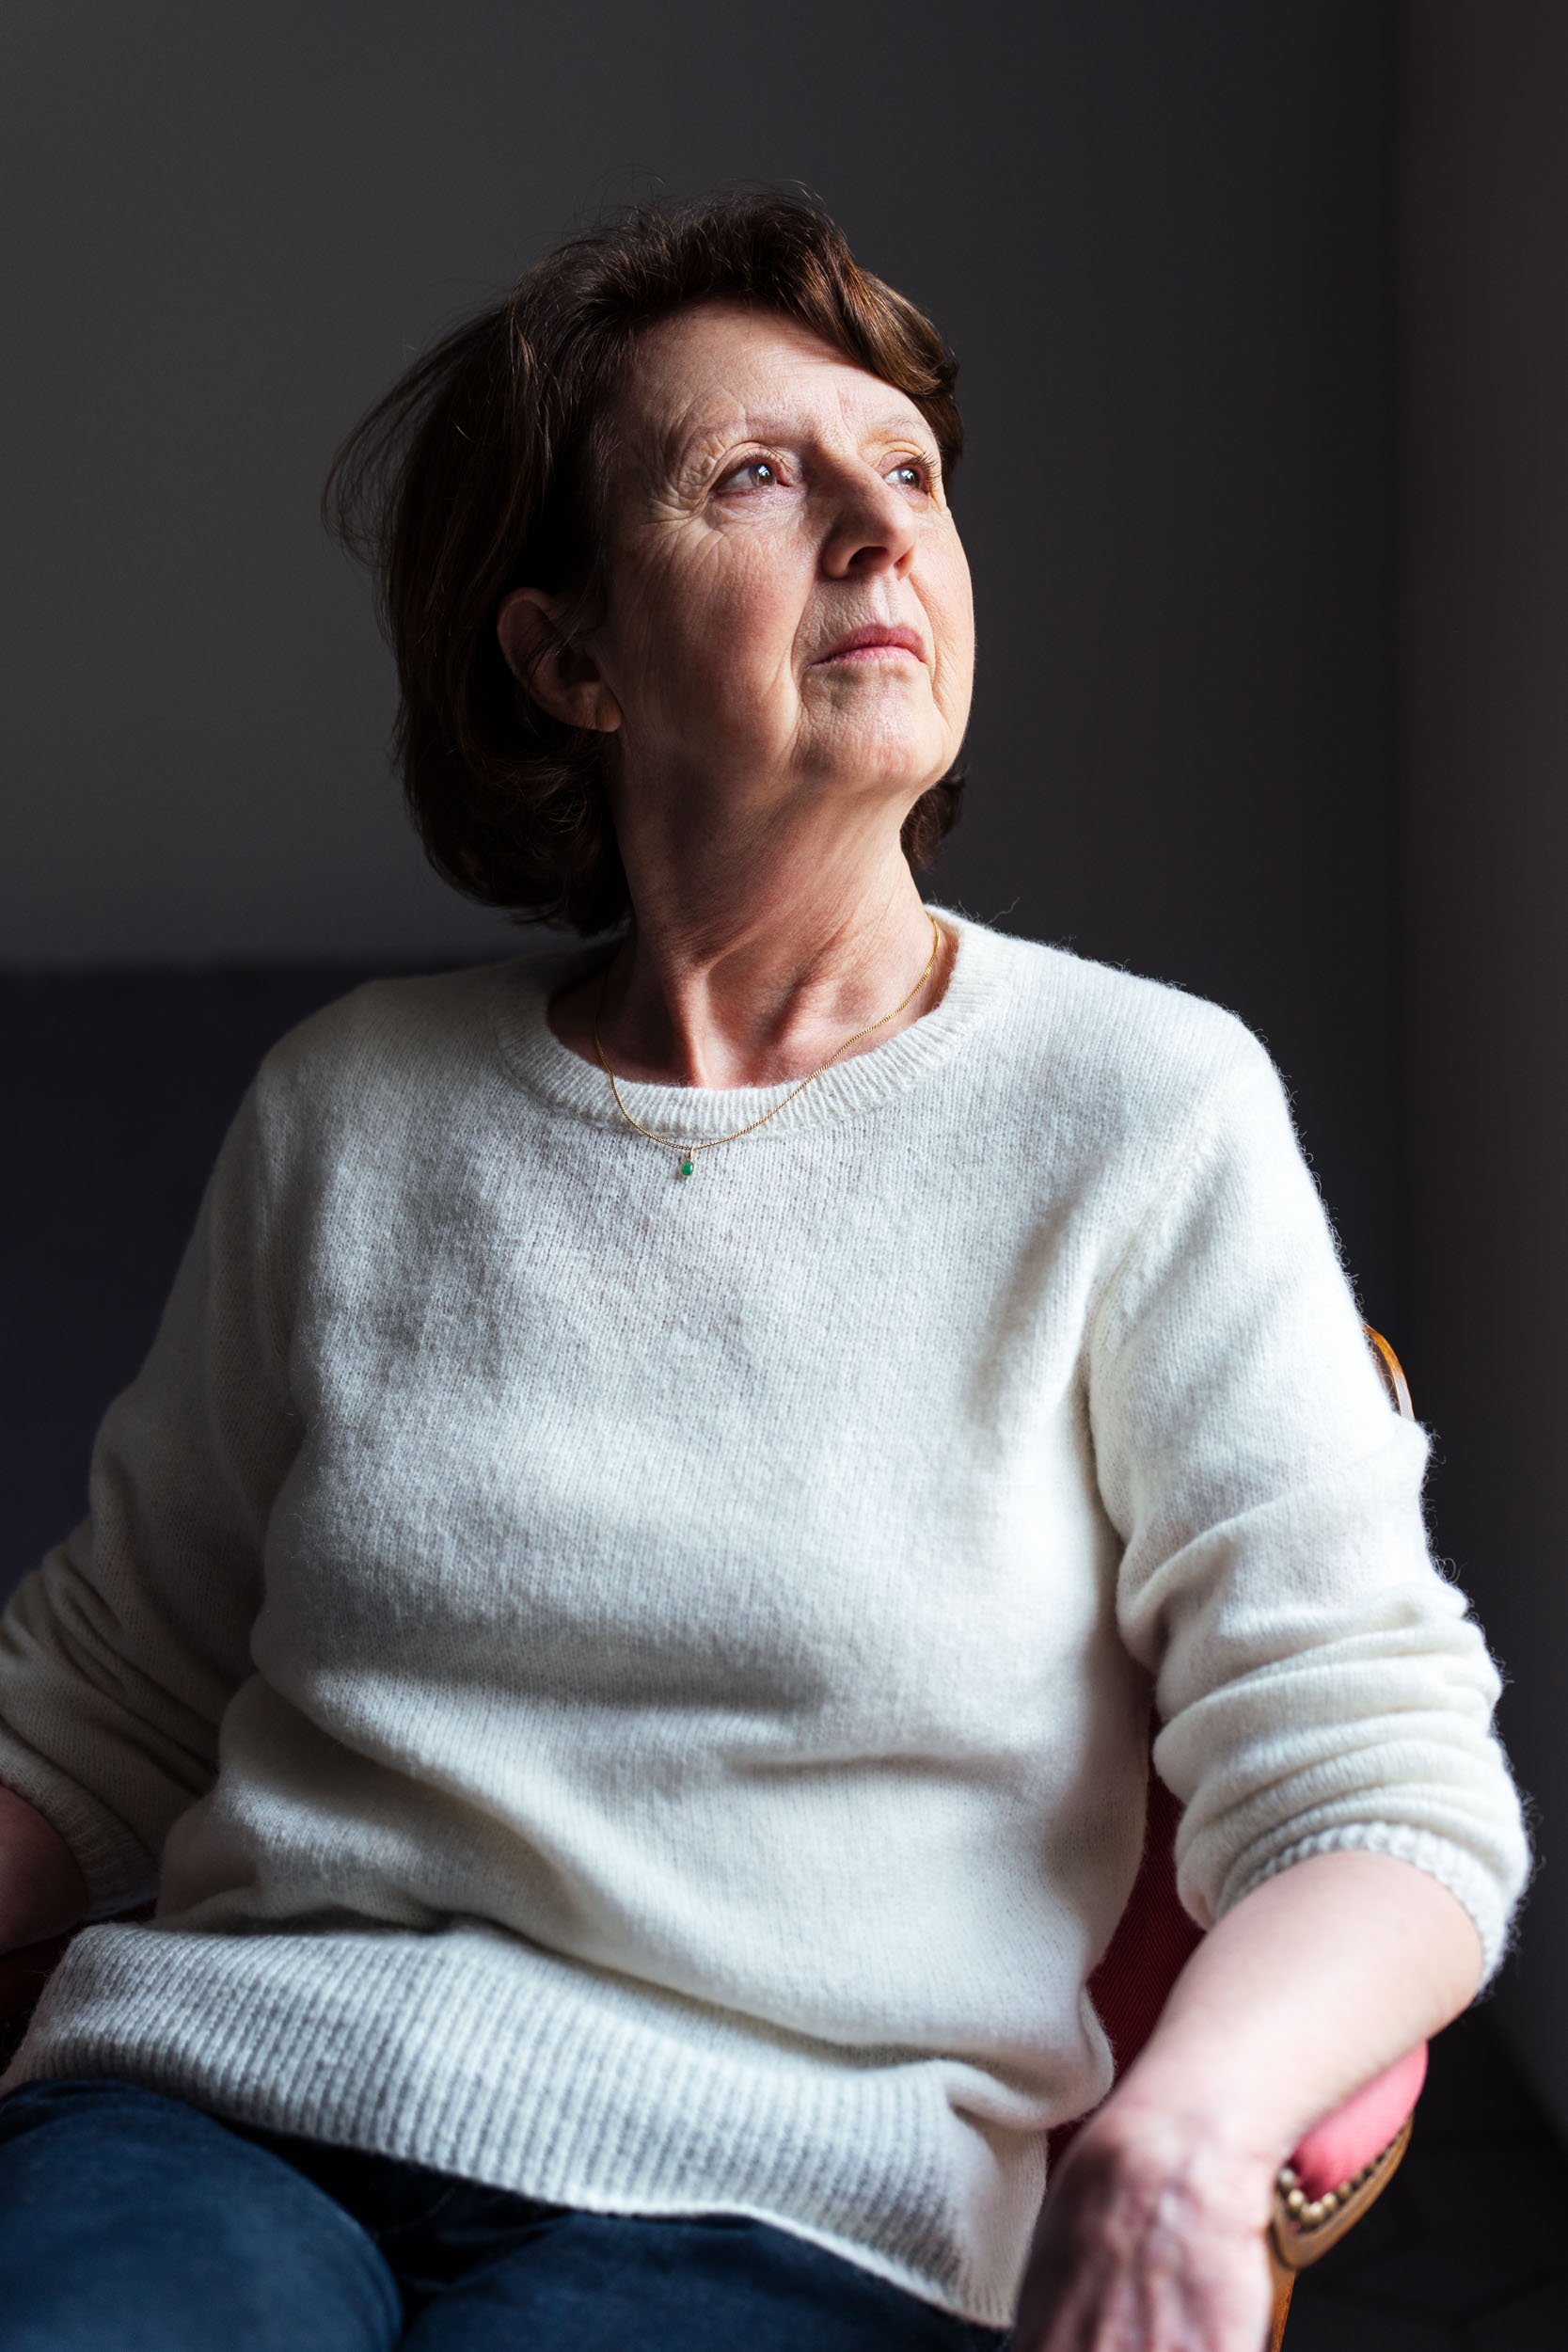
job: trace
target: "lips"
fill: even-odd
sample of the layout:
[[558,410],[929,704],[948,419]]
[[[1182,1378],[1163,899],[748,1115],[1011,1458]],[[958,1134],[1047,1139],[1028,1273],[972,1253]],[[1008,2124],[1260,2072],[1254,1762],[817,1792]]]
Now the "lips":
[[925,660],[925,649],[919,632],[910,626],[867,624],[851,631],[816,659],[812,666],[822,666],[832,662],[875,660],[892,653],[909,656],[921,662]]

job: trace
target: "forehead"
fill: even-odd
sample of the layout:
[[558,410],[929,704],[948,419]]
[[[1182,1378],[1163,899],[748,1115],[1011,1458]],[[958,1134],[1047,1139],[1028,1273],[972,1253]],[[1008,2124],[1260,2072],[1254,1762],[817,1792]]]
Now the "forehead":
[[671,457],[739,430],[780,429],[797,421],[821,428],[838,421],[853,430],[915,431],[931,437],[920,412],[907,395],[849,359],[802,324],[766,310],[716,300],[682,312],[643,330],[619,403],[621,430]]

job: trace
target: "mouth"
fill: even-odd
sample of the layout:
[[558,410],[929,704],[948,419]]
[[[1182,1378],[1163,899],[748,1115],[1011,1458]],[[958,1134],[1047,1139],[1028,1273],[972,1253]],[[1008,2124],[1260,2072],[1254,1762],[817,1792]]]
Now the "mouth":
[[869,624],[853,630],[814,660],[811,667],[910,660],[925,664],[925,650],[918,631],[908,626]]

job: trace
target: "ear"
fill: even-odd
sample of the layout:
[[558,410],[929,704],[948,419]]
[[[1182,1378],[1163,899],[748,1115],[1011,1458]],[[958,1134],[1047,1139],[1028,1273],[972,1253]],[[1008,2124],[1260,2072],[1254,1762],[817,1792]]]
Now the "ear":
[[586,644],[562,636],[560,621],[566,599],[531,587],[515,591],[503,600],[497,620],[498,639],[509,667],[530,694],[551,715],[566,724],[594,731],[613,732],[622,725],[622,711]]

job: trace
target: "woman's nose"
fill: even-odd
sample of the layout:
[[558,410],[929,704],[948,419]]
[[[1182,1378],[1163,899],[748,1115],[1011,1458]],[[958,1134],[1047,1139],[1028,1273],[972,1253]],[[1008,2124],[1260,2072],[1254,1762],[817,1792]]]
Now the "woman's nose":
[[905,498],[878,473],[845,483],[824,546],[823,560],[832,577],[843,577],[857,573],[874,574],[886,570],[901,572],[907,568],[915,544],[914,521]]

